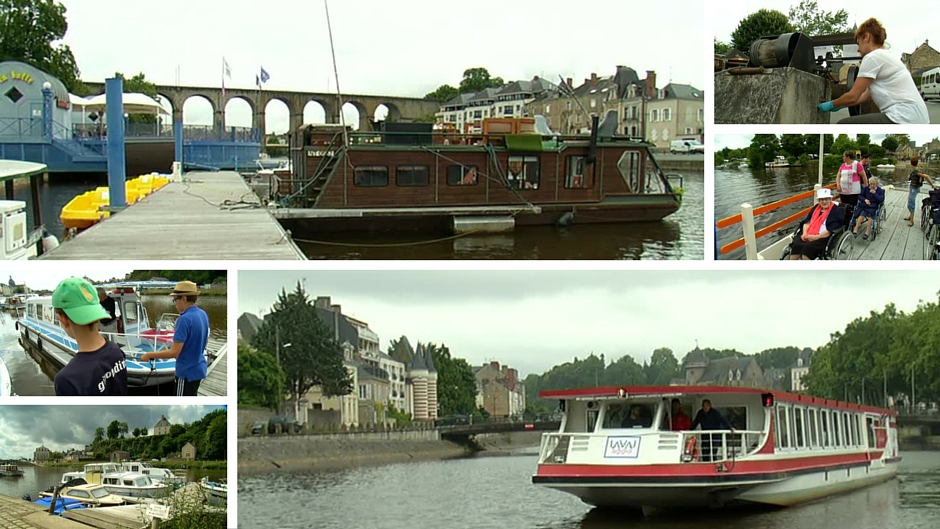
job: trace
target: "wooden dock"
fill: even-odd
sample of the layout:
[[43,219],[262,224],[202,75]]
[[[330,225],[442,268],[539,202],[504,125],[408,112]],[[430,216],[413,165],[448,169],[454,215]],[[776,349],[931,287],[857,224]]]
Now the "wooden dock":
[[87,527],[74,521],[68,520],[62,517],[48,514],[44,508],[39,505],[16,498],[0,494],[0,528],[8,529],[87,529]]
[[206,349],[210,352],[210,357],[214,356],[207,370],[207,377],[201,383],[197,392],[199,396],[227,396],[227,340],[210,339]]
[[[111,507],[102,507],[90,509],[78,509],[64,512],[62,517],[99,529],[142,529],[151,527],[151,518],[147,513],[147,502]],[[173,493],[174,501],[182,501],[184,505],[202,504],[205,500],[205,494],[198,483],[189,483]],[[204,507],[209,510],[219,510],[214,507]],[[159,503],[166,503],[166,499],[159,499]],[[151,503],[155,500],[147,500]]]
[[39,259],[78,260],[305,260],[304,255],[268,210],[263,207],[240,175],[234,172],[194,172],[185,174],[183,181],[171,183],[135,204],[62,243],[59,247],[43,255]]
[[908,189],[904,188],[897,189],[886,189],[885,204],[887,211],[887,220],[880,226],[880,230],[875,240],[865,240],[861,237],[867,227],[863,224],[859,232],[851,258],[855,260],[924,260],[925,233],[920,228],[920,214],[921,200],[927,197],[927,193],[921,193],[916,201],[914,227],[908,227],[907,222],[903,220],[908,214],[907,205]]

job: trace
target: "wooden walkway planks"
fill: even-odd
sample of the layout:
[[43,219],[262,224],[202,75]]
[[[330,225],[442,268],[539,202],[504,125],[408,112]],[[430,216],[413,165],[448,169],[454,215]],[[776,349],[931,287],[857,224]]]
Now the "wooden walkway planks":
[[199,396],[227,396],[227,343],[223,340],[210,339],[207,345],[207,349],[215,359],[208,367],[206,379],[201,383],[197,392]]
[[[907,206],[908,188],[886,189],[885,206],[887,210],[887,220],[882,225],[875,241],[862,239],[861,235],[855,239],[855,247],[852,259],[857,260],[922,260],[926,240],[924,233],[920,228],[920,210],[921,200],[927,196],[926,192],[922,192],[916,201],[915,222],[914,227],[908,227],[907,222],[903,220],[908,214]],[[864,233],[864,224],[859,234]]]
[[[248,207],[240,201],[257,205],[258,200],[237,172],[195,172],[186,174],[183,181],[171,183],[136,204],[83,232],[40,258],[44,259],[201,260],[305,260],[304,255],[286,235],[285,231],[267,210],[259,207]],[[219,206],[227,202],[233,205],[229,208]]]

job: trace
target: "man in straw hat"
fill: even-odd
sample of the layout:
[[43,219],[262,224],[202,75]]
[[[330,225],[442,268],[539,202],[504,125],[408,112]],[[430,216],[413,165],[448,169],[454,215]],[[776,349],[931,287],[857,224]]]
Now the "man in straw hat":
[[99,320],[106,320],[111,317],[100,304],[95,287],[85,279],[72,277],[61,282],[54,291],[52,298],[53,308],[60,325],[69,337],[77,342],[77,352],[65,367],[58,372],[53,380],[57,396],[88,396],[92,395],[121,396],[127,395],[127,373],[124,353],[116,343],[107,340],[98,333]]
[[175,326],[172,346],[169,350],[144,354],[140,359],[146,361],[156,358],[176,358],[177,396],[196,396],[200,384],[207,374],[207,364],[204,352],[207,344],[209,332],[209,323],[207,314],[196,303],[199,292],[195,283],[188,281],[182,281],[177,283],[171,295],[177,310],[180,314]]

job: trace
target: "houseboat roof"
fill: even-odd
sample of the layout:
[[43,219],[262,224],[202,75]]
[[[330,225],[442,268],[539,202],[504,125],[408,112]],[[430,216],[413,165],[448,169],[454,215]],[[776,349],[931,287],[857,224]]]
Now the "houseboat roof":
[[30,176],[47,172],[47,167],[45,164],[10,160],[0,160],[0,181],[29,177]]
[[546,390],[539,393],[540,398],[550,399],[573,400],[617,398],[623,398],[633,396],[646,396],[694,394],[772,394],[775,400],[847,410],[862,411],[897,416],[897,411],[877,407],[855,404],[830,399],[763,388],[718,386],[701,386],[678,385],[674,386],[616,386],[587,388],[564,390]]

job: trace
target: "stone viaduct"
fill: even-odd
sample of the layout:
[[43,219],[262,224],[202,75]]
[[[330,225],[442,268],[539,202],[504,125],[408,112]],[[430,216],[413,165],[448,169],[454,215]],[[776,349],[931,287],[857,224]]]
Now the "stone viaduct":
[[[438,102],[417,98],[375,95],[344,94],[342,104],[336,93],[297,92],[291,91],[226,88],[224,98],[221,88],[207,87],[177,86],[156,85],[157,92],[171,102],[173,109],[173,119],[182,121],[183,106],[187,99],[200,96],[208,100],[213,110],[215,130],[222,130],[224,126],[224,110],[229,101],[236,99],[244,100],[250,106],[252,114],[252,128],[265,130],[265,109],[270,101],[279,100],[287,106],[290,118],[290,133],[303,125],[303,113],[307,104],[312,101],[319,103],[324,109],[327,123],[340,123],[340,112],[343,104],[349,103],[357,109],[360,117],[359,130],[367,131],[372,129],[370,119],[374,117],[376,109],[383,104],[388,108],[388,121],[414,120],[438,111],[441,107]],[[104,93],[104,82],[85,82],[92,94]]]

